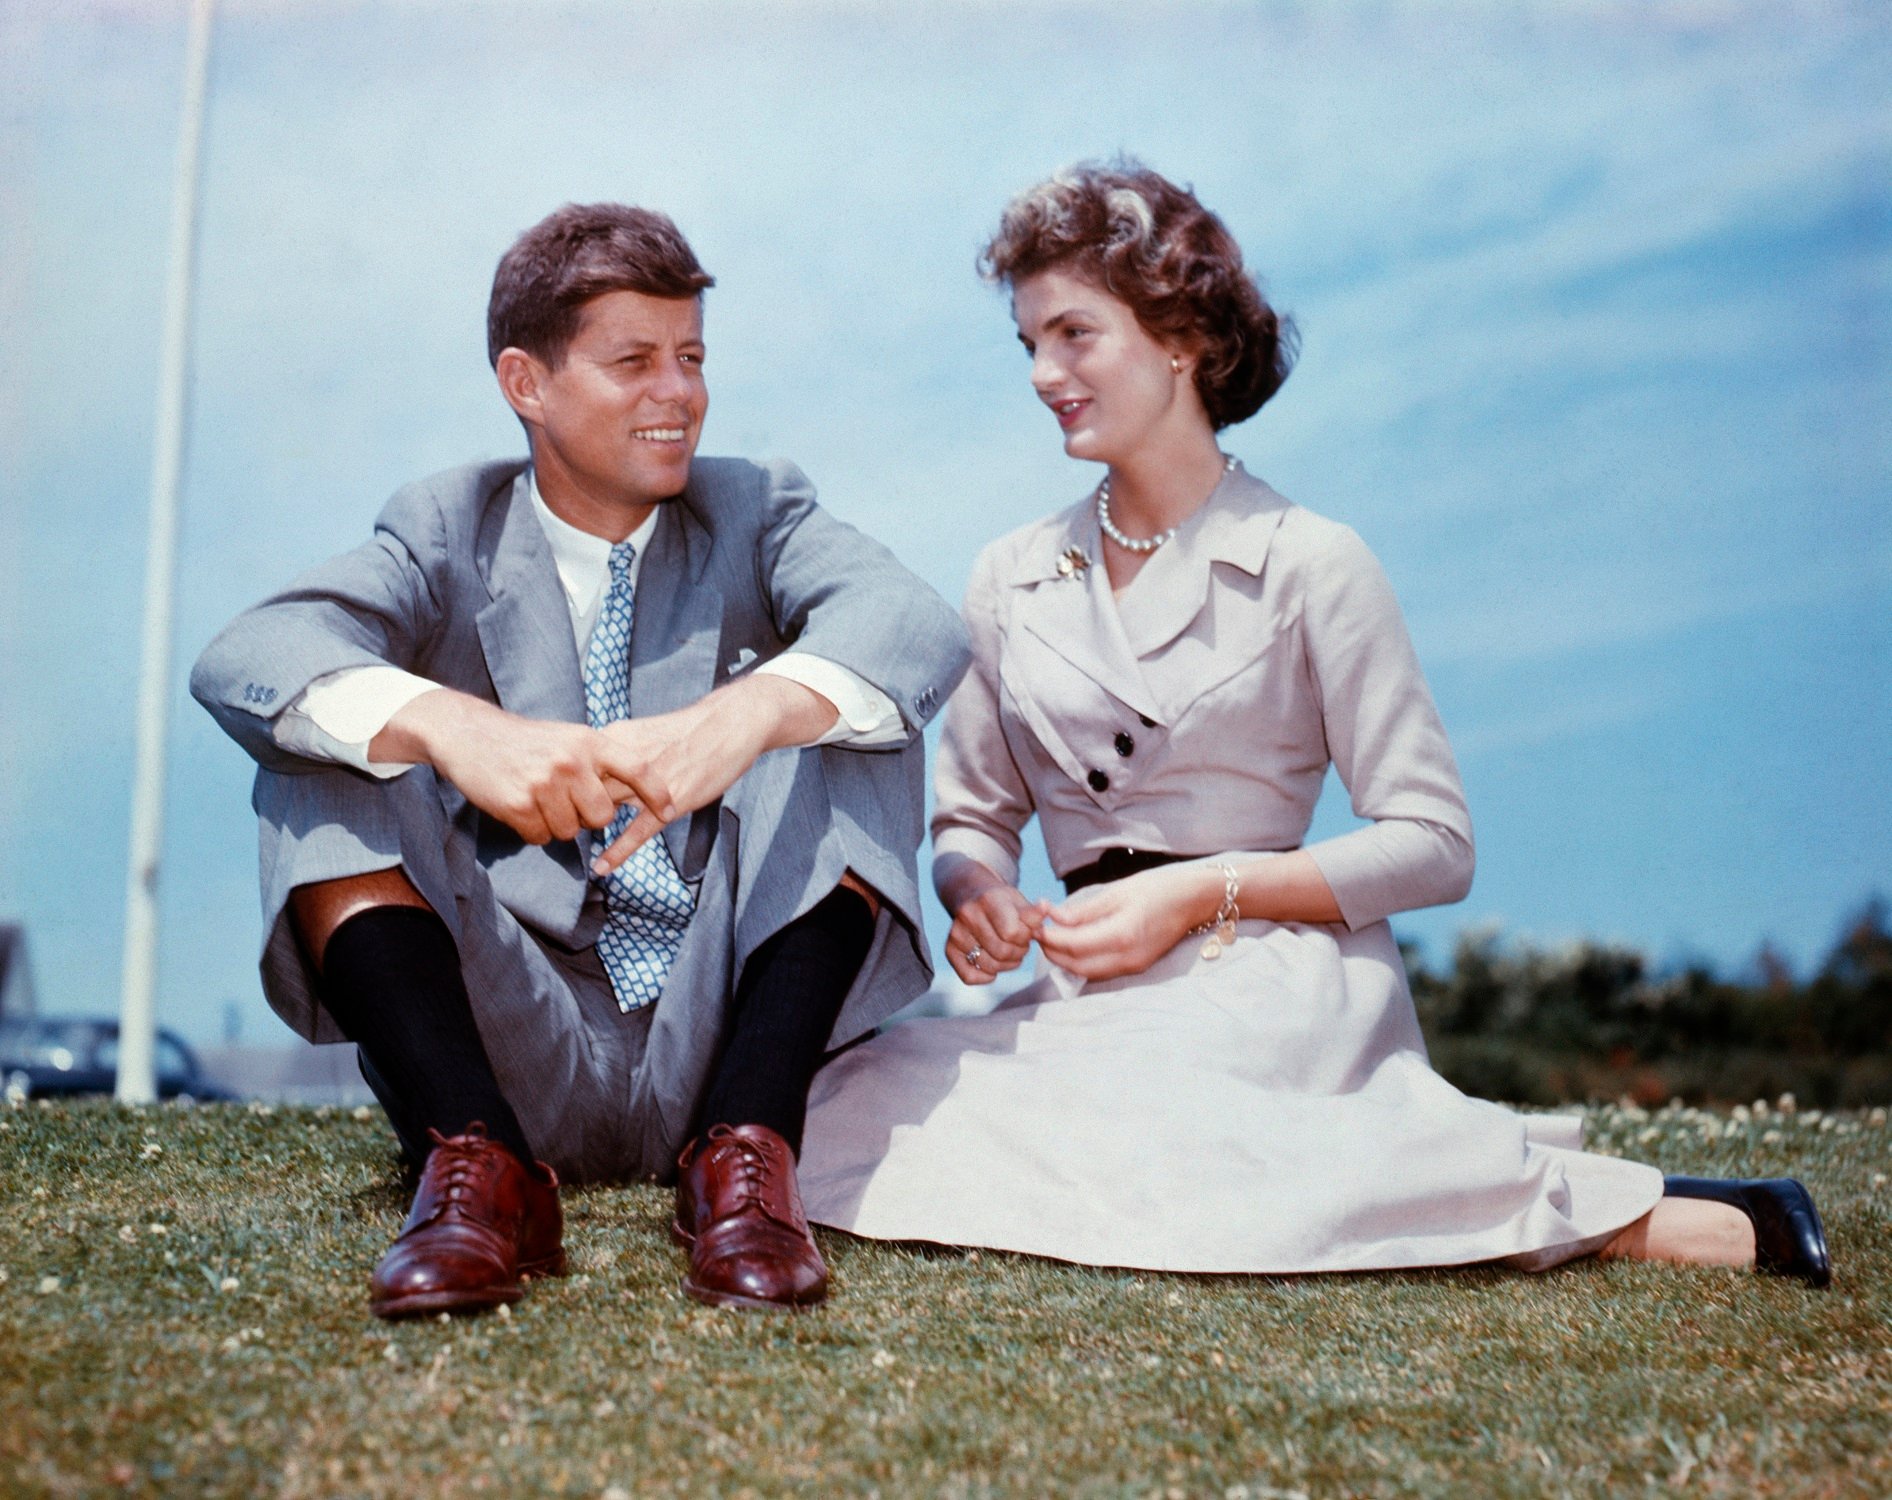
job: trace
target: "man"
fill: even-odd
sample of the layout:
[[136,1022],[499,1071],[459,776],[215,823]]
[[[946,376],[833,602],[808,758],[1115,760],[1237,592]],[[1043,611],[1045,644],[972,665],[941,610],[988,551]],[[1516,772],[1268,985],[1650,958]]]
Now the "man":
[[526,429],[531,461],[467,466],[402,489],[385,507],[370,542],[308,573],[225,628],[196,663],[192,692],[260,765],[253,799],[261,824],[265,991],[277,1012],[311,1041],[350,1039],[420,1178],[405,1229],[374,1270],[372,1308],[388,1318],[516,1301],[523,1276],[563,1269],[557,1179],[679,1176],[675,1237],[691,1251],[685,1290],[712,1305],[805,1306],[825,1296],[826,1273],[802,1213],[794,1173],[809,1081],[827,1051],[867,1031],[928,983],[913,859],[921,831],[922,727],[964,671],[967,649],[957,615],[879,546],[823,513],[793,465],[693,458],[707,406],[701,296],[714,282],[663,214],[611,204],[564,207],[524,234],[499,263],[488,309],[489,354],[503,395]]

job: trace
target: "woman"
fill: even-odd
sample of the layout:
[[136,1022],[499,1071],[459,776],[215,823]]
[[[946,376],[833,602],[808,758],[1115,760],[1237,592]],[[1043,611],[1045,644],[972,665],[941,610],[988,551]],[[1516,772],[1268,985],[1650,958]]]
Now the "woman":
[[[1095,1264],[1200,1272],[1312,1272],[1502,1261],[1535,1270],[1584,1254],[1759,1266],[1825,1284],[1827,1255],[1812,1200],[1798,1183],[1665,1182],[1656,1168],[1581,1152],[1577,1121],[1524,1116],[1462,1095],[1429,1069],[1388,915],[1464,897],[1473,871],[1471,828],[1450,748],[1383,572],[1352,531],[1289,503],[1218,450],[1217,431],[1258,411],[1288,375],[1293,338],[1246,273],[1233,238],[1188,192],[1133,164],[1072,169],[1016,198],[981,260],[989,278],[1009,287],[1034,389],[1060,425],[1067,454],[1108,468],[1085,501],[991,544],[977,562],[965,601],[976,664],[950,703],[937,768],[935,885],[953,918],[945,953],[962,980],[983,986],[1041,949],[1043,974],[988,1016],[911,1022],[841,1055],[816,1080],[800,1173],[810,1219],[866,1236],[994,1247]],[[1034,814],[1068,893],[1061,905],[1028,899],[1016,886],[1021,830]],[[1330,760],[1369,827],[1301,849]]]

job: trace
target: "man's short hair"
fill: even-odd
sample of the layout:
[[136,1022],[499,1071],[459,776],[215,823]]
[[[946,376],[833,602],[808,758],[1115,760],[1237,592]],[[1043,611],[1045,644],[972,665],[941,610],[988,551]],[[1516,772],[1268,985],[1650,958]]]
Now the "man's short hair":
[[560,364],[577,329],[584,303],[612,291],[629,290],[660,298],[690,298],[715,285],[672,220],[660,212],[619,204],[565,205],[520,235],[498,263],[490,296],[487,322],[489,361],[496,365],[501,350],[516,346],[551,366]]

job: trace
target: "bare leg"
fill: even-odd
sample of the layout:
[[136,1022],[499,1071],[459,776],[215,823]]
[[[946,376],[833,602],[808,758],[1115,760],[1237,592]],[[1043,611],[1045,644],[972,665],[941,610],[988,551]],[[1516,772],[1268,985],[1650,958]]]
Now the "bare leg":
[[375,907],[398,906],[432,910],[401,868],[396,868],[298,886],[290,893],[289,910],[299,941],[319,974],[330,937],[349,918]]
[[1755,1263],[1755,1235],[1752,1221],[1741,1210],[1723,1203],[1683,1198],[1664,1198],[1647,1214],[1624,1229],[1596,1254],[1599,1260],[1623,1259],[1752,1267]]
[[839,887],[855,891],[867,904],[871,915],[877,918],[880,907],[880,900],[877,893],[850,869],[844,871],[839,882]]

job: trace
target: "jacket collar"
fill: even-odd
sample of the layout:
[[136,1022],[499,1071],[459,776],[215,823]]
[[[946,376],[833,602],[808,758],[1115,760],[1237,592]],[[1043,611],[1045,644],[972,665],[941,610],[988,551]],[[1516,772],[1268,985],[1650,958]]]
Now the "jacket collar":
[[[1103,542],[1093,503],[1089,500],[1064,512],[1022,549],[1005,581],[1020,591],[1016,618],[1043,642],[1137,712],[1159,723],[1166,722],[1160,698],[1146,679],[1140,662],[1182,634],[1207,606],[1215,564],[1226,564],[1258,577],[1288,501],[1238,465],[1224,477],[1207,501],[1150,560],[1121,596],[1113,594],[1102,560]],[[1066,556],[1082,556],[1083,566],[1073,569]]]
[[[1176,539],[1159,550],[1155,559],[1181,552],[1200,562],[1227,562],[1259,577],[1277,525],[1291,503],[1263,481],[1249,474],[1239,461],[1219,482],[1204,505],[1178,528]],[[1042,538],[1021,549],[1003,581],[1020,586],[1065,578],[1058,560],[1074,545],[1095,565],[1101,557],[1101,532],[1096,520],[1094,495],[1050,519],[1042,529]],[[1147,564],[1140,578],[1150,573]]]
[[1102,559],[1102,537],[1094,511],[1088,503],[1072,508],[1050,526],[1037,531],[1009,580],[1020,591],[1013,618],[1040,641],[1137,713],[1161,723],[1156,700],[1126,639]]
[[1116,601],[1130,647],[1140,659],[1155,653],[1187,630],[1208,603],[1215,565],[1228,565],[1258,578],[1288,502],[1266,484],[1250,476],[1238,463],[1220,482],[1205,504],[1179,527],[1174,538],[1155,553]]
[[486,507],[476,542],[476,565],[490,597],[476,619],[487,667],[502,705],[511,712],[538,719],[583,723],[586,717],[583,689],[569,614],[549,542],[531,504],[528,472],[522,468],[517,475],[494,491]]

